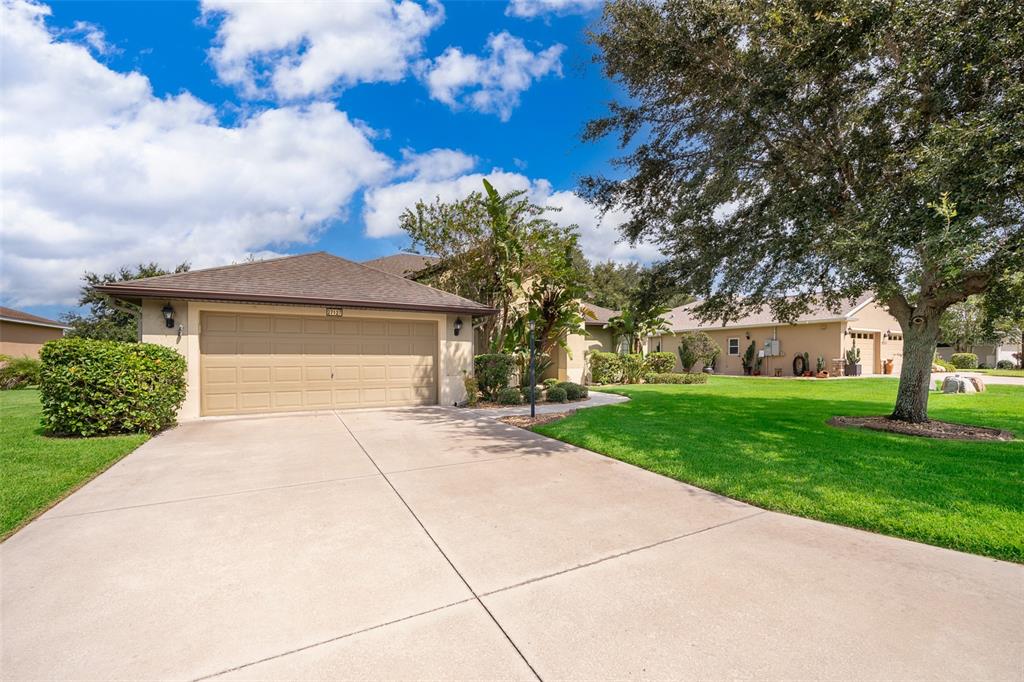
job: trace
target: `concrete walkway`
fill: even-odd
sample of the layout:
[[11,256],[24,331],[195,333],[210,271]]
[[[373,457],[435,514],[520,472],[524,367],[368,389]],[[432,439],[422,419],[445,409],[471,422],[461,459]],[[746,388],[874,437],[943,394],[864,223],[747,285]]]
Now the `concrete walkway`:
[[789,678],[868,679],[1020,679],[1024,663],[1024,567],[760,510],[480,416],[445,407],[192,422],[157,437],[0,546],[2,637],[1,679],[654,679]]

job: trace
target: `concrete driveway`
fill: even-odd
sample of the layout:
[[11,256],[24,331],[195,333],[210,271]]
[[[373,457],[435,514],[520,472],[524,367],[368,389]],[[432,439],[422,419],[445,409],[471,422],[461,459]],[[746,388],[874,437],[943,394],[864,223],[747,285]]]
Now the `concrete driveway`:
[[477,415],[440,407],[192,422],[157,437],[0,546],[3,679],[607,679],[642,678],[1021,679],[1024,662],[1024,567],[760,510]]

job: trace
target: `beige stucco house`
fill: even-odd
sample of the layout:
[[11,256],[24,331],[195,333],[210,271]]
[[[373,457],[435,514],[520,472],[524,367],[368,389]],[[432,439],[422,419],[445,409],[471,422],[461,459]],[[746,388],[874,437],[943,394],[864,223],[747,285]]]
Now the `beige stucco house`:
[[566,338],[566,348],[559,347],[552,359],[552,364],[544,374],[544,378],[556,378],[561,381],[571,381],[584,384],[588,381],[589,353],[596,351],[609,352],[614,350],[612,334],[606,327],[609,320],[620,312],[585,302],[580,302],[584,312],[584,328],[577,333],[568,334]]
[[41,347],[48,341],[61,338],[69,327],[59,322],[10,308],[0,307],[0,354],[12,357],[23,357],[38,358]]
[[186,419],[202,416],[360,407],[437,404],[450,405],[465,399],[464,372],[471,372],[474,349],[472,317],[494,313],[485,306],[384,271],[320,252],[98,286],[97,291],[141,305],[140,340],[172,347],[188,359],[188,390],[179,418]]
[[826,369],[834,373],[842,363],[847,349],[855,345],[860,349],[863,374],[882,374],[885,360],[892,360],[893,374],[899,375],[902,359],[903,342],[900,324],[869,295],[855,301],[851,301],[838,312],[819,307],[802,316],[793,324],[781,324],[774,320],[767,310],[748,315],[724,326],[699,322],[692,314],[693,303],[675,308],[666,316],[673,333],[648,339],[648,351],[668,351],[677,355],[677,371],[683,370],[678,359],[679,334],[692,331],[707,332],[722,350],[715,369],[718,374],[743,375],[742,357],[752,340],[757,350],[764,353],[761,370],[763,376],[792,376],[794,357],[808,352],[813,370],[818,356],[824,358]]

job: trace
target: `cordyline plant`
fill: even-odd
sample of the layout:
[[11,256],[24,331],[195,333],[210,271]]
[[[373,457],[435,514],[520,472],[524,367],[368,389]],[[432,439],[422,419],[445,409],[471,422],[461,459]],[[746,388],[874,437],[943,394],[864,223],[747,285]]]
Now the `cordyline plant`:
[[588,123],[584,136],[589,141],[616,134],[627,153],[616,162],[625,179],[586,178],[580,192],[602,209],[628,209],[632,217],[622,228],[627,238],[656,240],[668,257],[661,267],[685,289],[705,299],[696,312],[706,319],[730,319],[765,306],[782,322],[791,321],[817,300],[836,311],[844,301],[869,292],[899,321],[904,335],[904,357],[893,419],[926,421],[930,372],[942,311],[1024,268],[1022,214],[1024,155],[1024,4],[1000,0],[919,0],[801,2],[794,0],[619,0],[606,5],[602,24],[592,35],[606,74],[623,85],[629,100],[612,105],[608,116]]

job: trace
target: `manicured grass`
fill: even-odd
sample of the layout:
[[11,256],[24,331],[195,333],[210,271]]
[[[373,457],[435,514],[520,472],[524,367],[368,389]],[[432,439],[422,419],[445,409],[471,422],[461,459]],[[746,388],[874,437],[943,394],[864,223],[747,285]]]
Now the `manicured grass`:
[[41,411],[38,391],[33,389],[0,392],[0,504],[0,539],[4,539],[62,497],[84,483],[147,440],[148,436],[143,434],[93,438],[52,438],[44,436],[40,424]]
[[887,379],[833,381],[752,379],[736,377],[713,377],[708,385],[646,385],[610,389],[633,398],[629,403],[581,410],[566,419],[537,427],[538,432],[761,507],[1018,562],[1024,562],[1024,404],[1024,387],[995,385],[979,395],[931,395],[929,414],[934,419],[1003,428],[1015,433],[1017,441],[990,443],[934,440],[858,429],[837,429],[824,423],[830,416],[887,414],[892,408],[897,382]]
[[973,370],[963,370],[966,372],[976,372],[992,376],[1015,377],[1020,377],[1024,378],[1024,369],[1010,369],[1006,370],[996,369],[977,369]]

